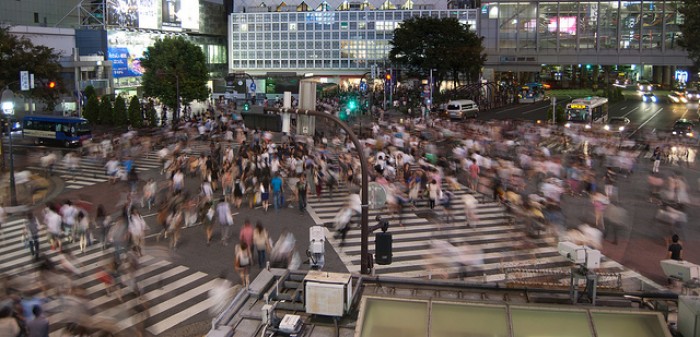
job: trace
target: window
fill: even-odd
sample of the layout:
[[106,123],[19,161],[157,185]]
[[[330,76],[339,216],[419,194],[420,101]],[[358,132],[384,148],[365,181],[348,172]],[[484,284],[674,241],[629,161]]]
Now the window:
[[39,13],[35,12],[33,13],[34,15],[34,23],[39,23]]

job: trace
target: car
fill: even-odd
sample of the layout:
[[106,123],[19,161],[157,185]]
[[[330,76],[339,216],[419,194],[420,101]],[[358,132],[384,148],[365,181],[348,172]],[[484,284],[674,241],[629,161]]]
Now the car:
[[685,91],[685,95],[689,101],[699,101],[700,99],[700,92],[696,89],[688,89]]
[[690,120],[686,119],[679,119],[674,123],[672,131],[672,135],[691,137],[695,137],[695,123]]
[[646,92],[642,94],[642,101],[646,103],[647,102],[656,103],[658,100],[656,96],[655,96],[653,92]]
[[687,97],[686,97],[684,92],[678,91],[672,91],[672,92],[668,94],[668,97],[672,103],[687,103],[688,101]]
[[649,82],[647,81],[640,81],[639,83],[638,81],[637,87],[638,91],[643,92],[648,92],[652,91],[654,86]]
[[614,132],[623,132],[627,130],[631,121],[628,118],[624,117],[611,117],[603,128],[607,131]]

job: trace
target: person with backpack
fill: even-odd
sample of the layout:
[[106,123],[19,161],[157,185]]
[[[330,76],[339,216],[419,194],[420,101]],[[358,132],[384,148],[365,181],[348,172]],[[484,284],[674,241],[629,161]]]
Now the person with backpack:
[[250,283],[250,268],[252,257],[248,245],[243,241],[238,245],[236,247],[235,252],[235,256],[234,265],[235,269],[239,274],[241,281],[246,289]]

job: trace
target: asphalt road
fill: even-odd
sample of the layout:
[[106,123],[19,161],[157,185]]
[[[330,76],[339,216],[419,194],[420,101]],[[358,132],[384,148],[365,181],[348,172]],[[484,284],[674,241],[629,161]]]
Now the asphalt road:
[[[697,121],[700,116],[699,105],[697,101],[691,103],[681,104],[673,103],[664,97],[659,97],[659,103],[646,103],[642,101],[640,96],[632,94],[624,96],[626,100],[610,104],[609,109],[609,117],[626,117],[631,120],[630,130],[653,130],[657,132],[667,132],[671,130],[675,121],[682,118],[690,119]],[[547,110],[551,107],[551,101],[532,104],[521,104],[493,110],[479,114],[480,120],[498,119],[547,120]],[[566,101],[558,100],[557,105],[564,105]]]

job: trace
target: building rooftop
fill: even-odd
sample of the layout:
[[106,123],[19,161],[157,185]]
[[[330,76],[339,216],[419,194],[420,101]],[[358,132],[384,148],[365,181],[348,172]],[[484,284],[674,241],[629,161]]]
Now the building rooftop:
[[[677,306],[677,295],[670,293],[624,293],[620,291],[598,292],[594,306],[588,297],[590,289],[578,289],[573,296],[577,303],[572,305],[572,296],[568,290],[552,289],[505,288],[496,284],[472,284],[461,281],[432,280],[344,274],[313,271],[291,271],[284,269],[268,269],[262,271],[247,290],[242,290],[222,313],[214,319],[208,337],[297,336],[317,337],[324,336],[456,336],[458,332],[470,331],[475,336],[482,336],[479,331],[488,331],[490,336],[524,336],[549,335],[565,326],[582,327],[581,331],[573,332],[570,336],[619,336],[618,332],[635,330],[634,336],[671,336],[664,317]],[[538,319],[538,324],[531,324],[534,317]]]

